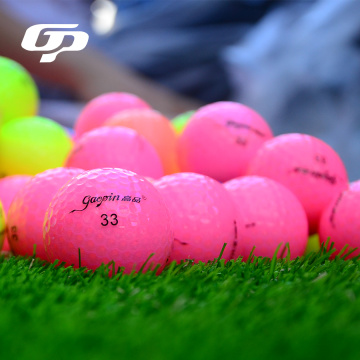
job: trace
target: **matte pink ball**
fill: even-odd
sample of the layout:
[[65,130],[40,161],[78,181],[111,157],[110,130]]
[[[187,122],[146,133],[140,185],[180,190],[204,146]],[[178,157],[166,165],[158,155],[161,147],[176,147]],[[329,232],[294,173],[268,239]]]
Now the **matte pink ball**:
[[293,133],[278,136],[266,142],[261,148],[253,159],[248,170],[248,175],[257,175],[267,177],[277,181],[281,183],[291,190],[299,199],[305,210],[308,218],[310,231],[311,234],[316,233],[322,212],[334,196],[343,190],[348,188],[348,179],[346,170],[342,161],[338,155],[331,147],[321,140],[309,135]]
[[[7,213],[10,207],[12,201],[17,192],[32,178],[32,176],[26,175],[14,175],[12,176],[8,176],[0,179],[0,200],[2,203],[5,214]],[[1,250],[5,252],[10,252],[10,246],[9,244],[6,233],[5,235],[3,246]]]
[[135,130],[119,126],[115,127],[110,127],[104,126],[86,133],[77,140],[74,147],[67,160],[66,166],[81,168],[87,170],[108,167],[121,168],[135,172],[140,175],[158,178],[164,175],[163,168],[160,158],[155,149],[143,136],[138,134]]
[[15,255],[24,255],[32,256],[34,251],[34,246],[36,243],[36,255],[43,260],[47,260],[43,243],[43,224],[46,211],[55,193],[64,185],[75,176],[83,172],[81,169],[69,168],[54,168],[38,174],[28,181],[16,195],[10,207],[8,214],[8,237],[11,249]]
[[84,108],[78,118],[75,124],[75,136],[76,138],[86,132],[103,125],[105,121],[115,114],[128,109],[150,109],[150,106],[144,101],[135,95],[122,92],[113,92],[111,93],[107,93],[99,96],[90,101]]
[[356,191],[360,190],[360,180],[356,180],[358,181],[354,181],[349,184],[349,189],[352,190],[356,190]]
[[213,260],[219,256],[224,243],[227,243],[223,256],[224,260],[232,257],[236,243],[235,208],[229,195],[220,183],[206,176],[192,173],[178,173],[166,176],[159,180],[154,182],[155,187],[159,190],[165,201],[172,217],[174,229],[174,246],[170,256],[170,260],[179,262],[186,259],[205,262]]
[[198,173],[206,175],[220,181],[226,181],[236,177],[244,175],[247,169],[249,162],[262,144],[273,136],[270,128],[264,119],[253,110],[239,103],[223,101],[204,106],[195,112],[178,141],[178,158],[181,171],[185,171]]
[[360,254],[360,210],[359,206],[360,202],[360,186],[355,187],[353,186],[349,189],[334,197],[323,213],[320,221],[319,232],[320,242],[325,243],[329,237],[329,244],[334,243],[334,247],[337,251],[331,256],[334,257],[344,248],[345,244],[349,246],[346,251],[348,251],[353,248],[359,248],[349,256],[350,258]]
[[236,207],[236,218],[238,243],[235,252],[235,257],[243,256],[246,261],[255,246],[254,256],[271,257],[273,256],[278,245],[282,244],[278,254],[279,258],[282,254],[286,257],[287,251],[284,244],[289,243],[290,249],[290,257],[293,259],[304,254],[306,248],[308,237],[308,224],[305,212],[299,201],[294,194],[281,184],[270,179],[254,176],[250,176],[231,180],[223,185],[231,195]]
[[140,176],[132,172],[121,169],[96,169],[82,173],[71,181],[56,194],[47,211],[44,226],[44,242],[46,251],[50,261],[57,259],[77,267],[79,263],[78,248],[81,253],[81,265],[94,270],[103,263],[115,262],[117,268],[121,266],[125,268],[125,273],[130,273],[134,268],[137,272],[153,252],[154,254],[145,268],[157,264],[165,265],[173,243],[173,231],[168,210],[162,197],[152,184]]

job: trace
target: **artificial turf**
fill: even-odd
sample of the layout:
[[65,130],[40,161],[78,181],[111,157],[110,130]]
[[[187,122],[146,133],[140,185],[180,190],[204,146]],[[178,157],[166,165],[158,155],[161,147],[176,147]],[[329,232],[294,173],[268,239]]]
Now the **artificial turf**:
[[311,254],[293,261],[258,258],[245,262],[238,260],[225,263],[221,260],[205,264],[192,264],[188,262],[176,266],[172,265],[157,277],[152,271],[144,274],[120,275],[109,278],[105,266],[94,273],[79,269],[56,267],[30,258],[12,257],[8,259],[0,258],[0,359],[221,359],[233,357],[240,359],[360,359],[360,269],[358,260],[328,259],[330,254],[322,248],[320,252]]

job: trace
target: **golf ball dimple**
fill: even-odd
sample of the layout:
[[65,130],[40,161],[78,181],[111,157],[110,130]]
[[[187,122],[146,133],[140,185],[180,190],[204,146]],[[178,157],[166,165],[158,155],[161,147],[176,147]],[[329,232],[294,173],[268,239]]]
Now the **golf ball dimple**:
[[143,136],[138,134],[135,130],[119,126],[114,127],[104,126],[86,133],[76,141],[74,149],[70,154],[66,162],[67,166],[81,168],[85,170],[107,167],[112,167],[121,168],[135,172],[141,175],[156,178],[163,176],[163,168],[159,156],[154,148]]
[[69,168],[55,168],[36,175],[32,178],[18,191],[13,200],[8,213],[8,237],[11,249],[15,255],[26,255],[31,256],[34,252],[34,245],[36,245],[36,255],[43,260],[47,260],[43,243],[43,224],[46,211],[55,193],[65,184],[75,176],[83,172],[81,169]]
[[150,109],[150,106],[144,101],[135,95],[122,92],[113,92],[100,95],[92,100],[84,107],[75,124],[75,130],[76,138],[86,132],[103,125],[107,119],[123,110],[132,109]]
[[220,183],[215,180],[203,175],[191,173],[179,173],[166,176],[153,183],[163,197],[168,207],[173,221],[174,231],[174,245],[173,250],[170,256],[170,261],[174,260],[178,262],[188,259],[205,262],[213,260],[219,256],[225,242],[227,245],[223,254],[223,258],[230,259],[237,245],[235,217],[235,208],[229,195]]
[[[2,203],[5,214],[7,213],[10,207],[12,201],[16,194],[32,177],[27,175],[14,175],[12,176],[8,176],[4,178],[0,179],[0,200]],[[10,246],[7,239],[7,235],[5,234],[4,242],[3,244],[2,251],[9,252],[10,250]],[[1,246],[0,249],[1,251]]]
[[133,109],[122,111],[116,114],[105,122],[105,126],[122,126],[131,128],[137,131],[140,135],[144,136],[155,149],[160,157],[162,162],[165,174],[169,174],[178,172],[178,168],[176,150],[176,135],[168,119],[160,113],[154,110],[148,109]]
[[305,212],[299,201],[292,192],[279,183],[270,179],[256,176],[245,176],[225,183],[224,186],[230,194],[235,204],[236,210],[237,233],[239,240],[235,253],[235,257],[243,256],[246,261],[255,246],[254,256],[271,257],[273,256],[277,247],[281,244],[281,248],[278,252],[277,256],[286,256],[287,252],[285,248],[286,243],[289,243],[290,249],[290,257],[293,259],[304,254],[306,248],[308,237],[308,224]]
[[360,199],[360,187],[351,186],[350,189],[344,191],[333,198],[324,211],[321,217],[319,228],[320,243],[325,243],[329,238],[329,244],[334,243],[334,247],[337,251],[331,256],[334,257],[348,244],[347,252],[352,249],[357,248],[357,250],[348,257],[354,257],[360,254],[360,211],[359,207]]
[[0,122],[4,123],[8,121],[16,118],[35,115],[38,109],[39,97],[36,85],[30,74],[18,63],[5,57],[0,56]]
[[335,195],[348,188],[348,179],[346,170],[342,161],[336,152],[328,145],[319,139],[309,135],[293,133],[294,134],[284,134],[267,141],[259,150],[251,162],[247,174],[268,177],[281,183],[291,190],[298,198],[302,204],[307,214],[311,234],[316,233],[322,212]]
[[121,266],[125,268],[125,273],[129,273],[134,269],[138,272],[150,255],[154,254],[146,265],[145,270],[151,266],[158,264],[165,265],[169,256],[173,242],[173,232],[169,212],[162,197],[152,184],[139,175],[127,170],[112,168],[106,169],[96,169],[82,173],[73,179],[55,195],[47,211],[44,224],[44,239],[45,249],[50,261],[58,259],[69,265],[79,266],[79,248],[81,255],[81,265],[94,270],[103,263],[115,262],[116,269]]
[[33,175],[51,168],[63,166],[67,156],[72,147],[72,142],[64,129],[54,121],[42,117],[36,116],[34,117],[15,119],[4,124],[0,129],[0,172],[4,175],[17,175],[22,174],[29,175]]
[[201,108],[192,115],[191,120],[187,125],[184,131],[178,139],[178,155],[180,170],[198,173],[206,175],[220,181],[226,181],[245,174],[250,161],[262,144],[273,136],[270,128],[264,119],[253,110],[239,103],[225,101],[210,104]]

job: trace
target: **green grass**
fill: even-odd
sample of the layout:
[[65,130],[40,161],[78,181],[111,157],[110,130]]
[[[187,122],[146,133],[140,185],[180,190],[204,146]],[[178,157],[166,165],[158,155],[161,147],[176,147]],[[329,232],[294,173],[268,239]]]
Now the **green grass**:
[[158,277],[153,273],[126,275],[119,274],[112,278],[107,277],[105,266],[95,273],[43,264],[37,260],[12,257],[8,259],[0,258],[0,359],[7,359],[184,359],[227,359],[232,356],[241,359],[360,359],[360,269],[358,261],[338,259],[328,261],[329,254],[322,251],[293,261],[256,258],[253,262],[230,261],[226,264],[222,261],[205,264],[171,266]]

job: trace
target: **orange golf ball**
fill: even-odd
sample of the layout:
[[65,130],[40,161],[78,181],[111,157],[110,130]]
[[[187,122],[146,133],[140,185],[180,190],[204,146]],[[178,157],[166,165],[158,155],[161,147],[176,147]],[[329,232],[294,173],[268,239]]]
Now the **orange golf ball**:
[[176,142],[177,140],[175,132],[171,125],[170,121],[160,113],[154,110],[148,109],[131,109],[122,111],[114,115],[106,121],[104,125],[109,126],[122,126],[134,129],[141,135],[145,137],[155,148],[162,162],[165,174],[171,174],[179,171],[176,154]]

